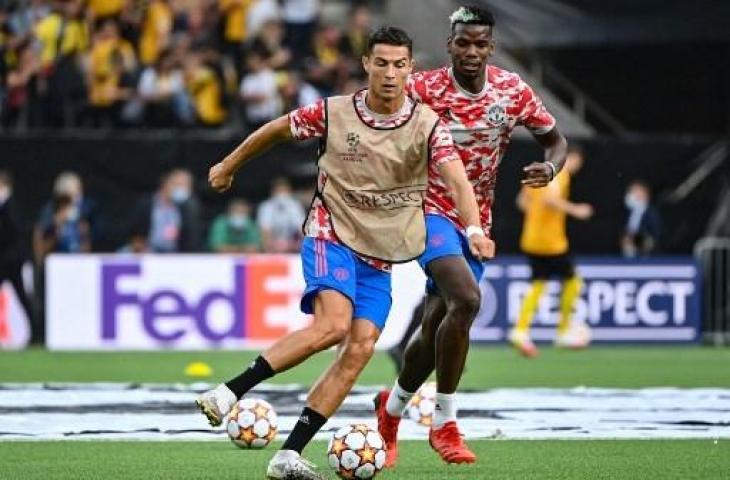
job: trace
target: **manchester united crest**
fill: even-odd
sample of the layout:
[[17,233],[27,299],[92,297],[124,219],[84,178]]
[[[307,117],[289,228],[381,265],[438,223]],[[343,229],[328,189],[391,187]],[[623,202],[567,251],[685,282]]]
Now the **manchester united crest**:
[[491,105],[487,110],[487,119],[491,124],[499,126],[505,123],[506,117],[506,112],[503,106],[497,104],[495,105]]

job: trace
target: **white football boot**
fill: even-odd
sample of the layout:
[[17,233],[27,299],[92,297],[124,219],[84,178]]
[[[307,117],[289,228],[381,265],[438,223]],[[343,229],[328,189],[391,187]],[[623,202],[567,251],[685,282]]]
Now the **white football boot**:
[[267,470],[267,480],[327,480],[326,476],[318,472],[317,466],[303,458],[299,453],[293,450],[279,450],[269,462]]
[[219,426],[225,417],[231,410],[237,401],[235,394],[224,384],[219,384],[216,388],[207,391],[199,395],[195,402],[201,411],[207,418],[211,426]]
[[556,336],[554,341],[554,345],[559,348],[576,349],[582,349],[587,347],[591,341],[591,330],[585,323],[575,323],[565,332]]

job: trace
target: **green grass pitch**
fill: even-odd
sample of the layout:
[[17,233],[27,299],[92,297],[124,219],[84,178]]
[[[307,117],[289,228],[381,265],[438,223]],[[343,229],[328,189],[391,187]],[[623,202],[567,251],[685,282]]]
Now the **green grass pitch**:
[[[442,463],[425,442],[403,442],[399,467],[380,476],[383,480],[502,479],[730,479],[730,440],[628,440],[530,441],[486,440],[469,442],[480,458],[476,466],[449,466]],[[658,386],[730,388],[730,350],[693,347],[595,347],[582,352],[555,351],[544,347],[538,360],[524,360],[505,347],[472,348],[462,388],[476,390],[503,387],[573,387],[579,385],[602,387],[636,388]],[[276,446],[260,451],[241,451],[228,442],[126,442],[104,441],[48,442],[9,442],[0,440],[0,480],[44,479],[263,479],[267,461]],[[247,365],[256,354],[252,352],[179,352],[53,353],[38,349],[20,352],[0,352],[0,382],[31,382],[48,381],[71,382],[113,381],[128,382],[193,382],[182,373],[190,361],[206,361],[214,369],[213,377],[200,380],[216,382],[231,376]],[[333,358],[332,352],[326,352],[274,380],[283,383],[311,384]],[[377,354],[358,383],[386,385],[394,380],[393,368],[385,354]],[[323,442],[315,442],[304,452],[327,471]]]

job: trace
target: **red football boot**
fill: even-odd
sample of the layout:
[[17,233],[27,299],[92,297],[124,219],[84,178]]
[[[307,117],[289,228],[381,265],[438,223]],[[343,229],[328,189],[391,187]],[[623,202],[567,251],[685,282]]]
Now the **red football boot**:
[[386,447],[386,457],[385,468],[391,468],[395,466],[397,459],[398,452],[397,445],[397,434],[399,425],[401,418],[392,416],[387,412],[386,405],[390,393],[387,389],[376,394],[374,400],[375,408],[378,424],[378,430],[384,440]]
[[444,424],[441,428],[435,429],[431,429],[429,435],[429,441],[431,446],[441,457],[446,463],[474,463],[476,460],[476,456],[468,447],[465,443],[461,434],[458,429],[456,422],[451,421]]

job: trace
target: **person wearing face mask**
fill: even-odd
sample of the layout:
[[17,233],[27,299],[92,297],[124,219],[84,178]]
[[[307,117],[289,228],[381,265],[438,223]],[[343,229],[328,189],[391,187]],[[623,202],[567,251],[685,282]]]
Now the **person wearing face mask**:
[[293,196],[291,186],[285,178],[279,178],[272,183],[271,197],[260,205],[258,213],[258,224],[261,231],[264,251],[268,253],[280,253],[295,252],[299,247],[302,237],[302,225],[305,219],[305,212],[300,202]]
[[150,197],[144,199],[138,204],[132,226],[130,230],[134,233],[133,237],[138,237],[140,232],[145,232],[147,239],[147,247],[149,251],[160,253],[193,252],[201,251],[201,244],[200,209],[199,204],[193,193],[193,184],[192,177],[189,171],[182,169],[175,169],[163,175],[158,190]]
[[629,184],[624,199],[625,205],[628,211],[628,215],[624,233],[621,239],[621,244],[623,255],[630,258],[649,255],[655,251],[661,229],[659,216],[657,210],[650,204],[651,194],[648,184],[642,180],[636,179]]
[[[92,251],[94,226],[96,218],[94,204],[84,196],[82,181],[78,174],[71,172],[62,172],[55,179],[52,199],[43,206],[33,230],[34,278],[34,288],[39,325],[44,323],[45,273],[44,265],[46,256],[51,253],[84,253]],[[42,342],[43,331],[37,339]]]
[[261,250],[260,234],[257,226],[251,217],[251,207],[244,199],[233,199],[229,204],[226,213],[218,216],[213,222],[209,235],[209,247],[211,251],[221,253],[255,253]]
[[[39,243],[46,233],[52,230],[57,221],[58,213],[58,198],[63,197],[68,197],[69,203],[63,213],[64,219],[68,226],[60,244],[56,246],[61,250],[52,250],[76,253],[85,250],[80,246],[88,241],[88,252],[92,249],[96,240],[99,236],[99,227],[95,203],[84,195],[83,183],[80,176],[74,172],[67,171],[59,174],[54,181],[53,198],[42,207],[38,221],[34,230],[34,239],[36,259],[40,258],[38,253],[44,248]],[[82,240],[77,232],[85,230],[86,238]],[[80,221],[86,224],[83,228],[79,228]]]
[[31,343],[35,344],[42,343],[42,326],[36,322],[31,303],[22,278],[22,268],[24,257],[22,246],[22,236],[21,225],[13,198],[13,189],[12,178],[8,172],[0,170],[0,287],[7,280],[12,286],[20,303],[25,311],[26,315],[30,322]]

